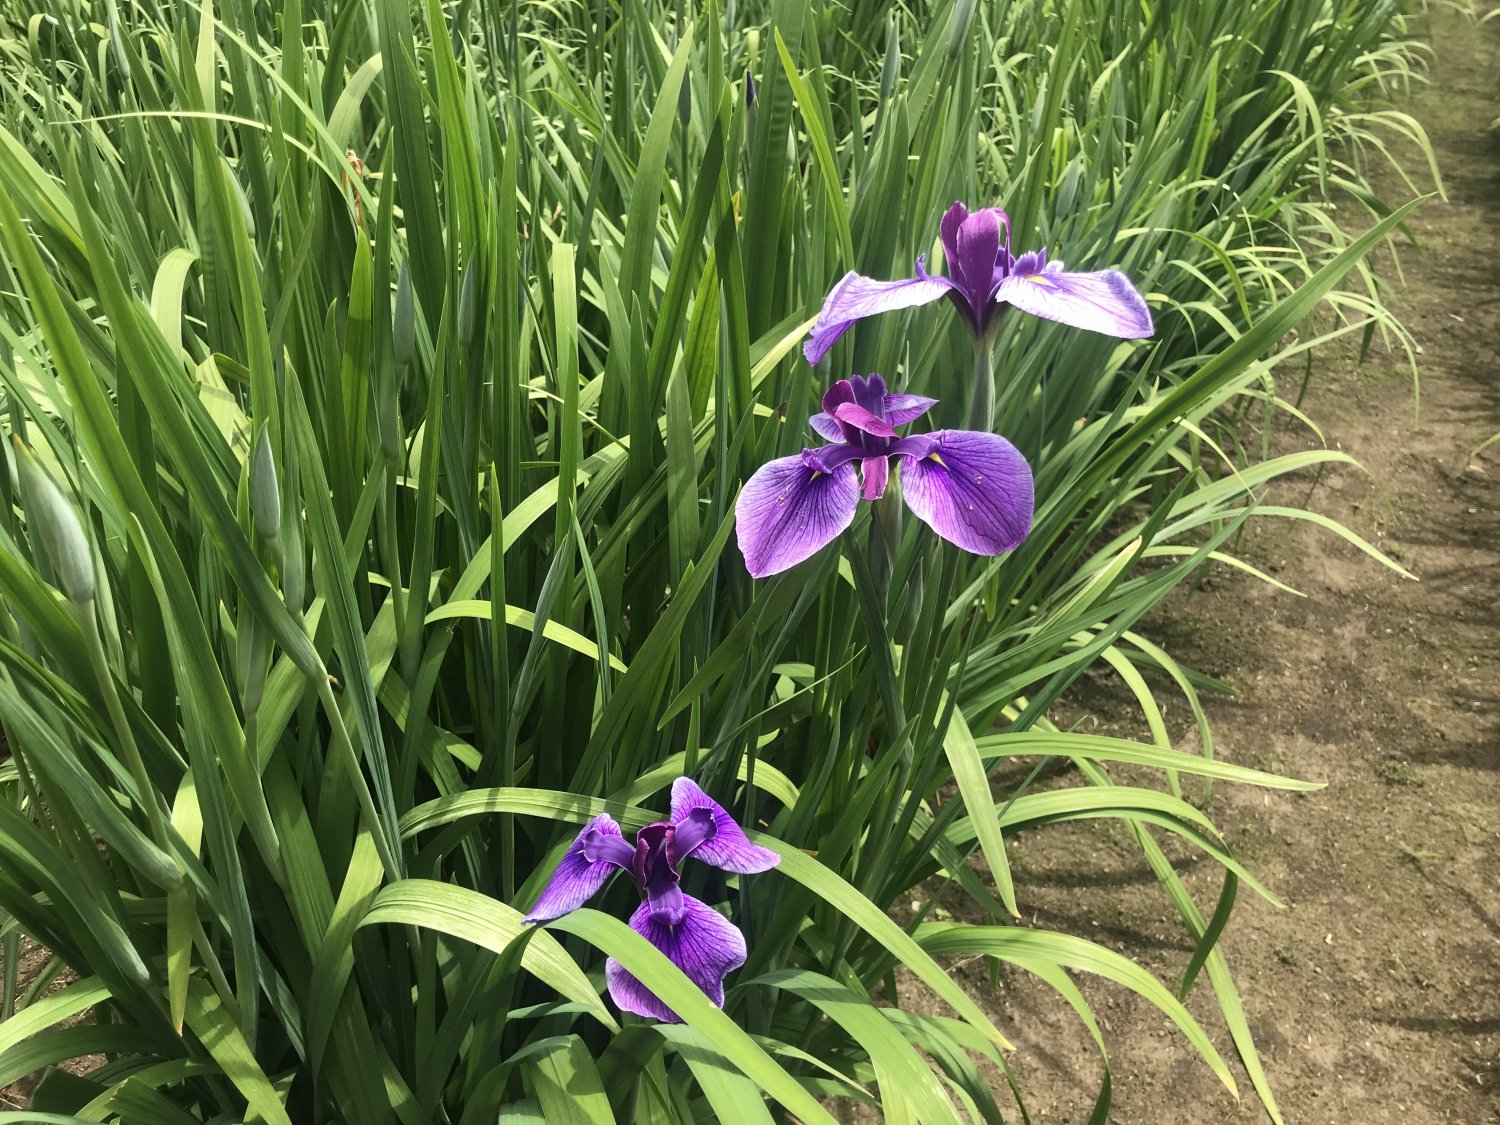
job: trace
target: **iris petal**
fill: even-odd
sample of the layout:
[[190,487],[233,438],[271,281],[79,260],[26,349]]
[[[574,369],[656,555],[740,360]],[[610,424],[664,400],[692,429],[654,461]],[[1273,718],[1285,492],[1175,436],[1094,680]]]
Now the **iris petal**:
[[950,274],[953,270],[953,262],[958,258],[958,235],[960,228],[970,215],[965,204],[956,200],[944,214],[940,222],[940,236],[944,250],[944,254]]
[[854,467],[847,463],[825,474],[810,466],[803,454],[771,461],[759,469],[744,486],[736,503],[736,527],[738,543],[753,578],[779,573],[814,555],[851,525],[858,507],[859,489]]
[[717,835],[718,827],[714,810],[706,805],[687,808],[682,814],[675,814],[672,823],[674,831],[670,858],[675,868],[680,866],[681,862]]
[[671,820],[675,825],[686,821],[699,810],[706,810],[712,815],[715,832],[691,849],[682,848],[683,834],[679,828],[679,852],[685,858],[689,856],[726,871],[744,874],[763,872],[777,865],[781,857],[774,851],[751,843],[741,827],[729,813],[690,779],[684,777],[676,780],[672,786]]
[[1052,263],[1040,272],[1014,273],[1001,282],[994,297],[997,301],[1006,302],[1025,312],[1074,327],[1126,339],[1146,338],[1153,334],[1152,317],[1144,299],[1125,275],[1115,270],[1092,272],[1064,272],[1060,263]]
[[903,495],[908,507],[940,536],[971,553],[993,556],[1016,548],[1029,533],[1033,512],[1033,479],[1028,463],[1009,441],[997,435],[970,431],[948,430],[926,435],[937,442],[936,448],[922,458],[906,456],[901,467]]
[[882,376],[876,372],[866,377],[851,376],[849,381],[854,394],[854,401],[870,413],[884,420],[884,405],[887,394],[887,387]]
[[938,401],[924,396],[908,394],[886,394],[885,399],[885,415],[888,422],[894,426],[904,425],[927,413]]
[[844,438],[843,432],[836,422],[828,413],[820,412],[809,418],[809,425],[818,435],[831,442],[842,442]]
[[523,921],[530,923],[550,921],[580,907],[597,892],[617,869],[628,869],[634,856],[634,849],[624,841],[619,825],[607,814],[602,814],[586,824],[555,869],[536,904]]
[[856,433],[846,435],[846,440],[852,440],[860,433],[891,439],[896,436],[895,430],[889,423],[859,404],[851,403],[840,406],[834,414],[835,421],[841,425],[852,428]]
[[968,216],[958,229],[955,248],[956,256],[949,262],[949,273],[962,293],[967,297],[977,323],[982,324],[986,306],[989,300],[1001,245],[1001,224],[995,209],[983,209]]
[[829,293],[804,346],[804,353],[810,365],[819,362],[843,334],[858,320],[881,313],[918,306],[940,300],[954,287],[947,278],[927,276],[897,281],[881,281],[851,272],[843,277]]
[[653,920],[672,926],[680,924],[685,914],[686,898],[676,881],[665,881],[655,885],[648,884],[646,889],[647,897],[646,906],[650,915]]
[[647,899],[653,917],[669,924],[675,924],[681,920],[683,910],[675,850],[675,825],[667,822],[657,822],[644,827],[637,833],[633,871]]
[[837,410],[839,406],[857,401],[855,389],[850,379],[841,379],[832,383],[821,399],[822,412],[832,417]]
[[[642,903],[629,921],[630,927],[662,952],[718,1007],[724,1004],[724,976],[743,964],[746,958],[746,947],[743,935],[731,922],[705,903],[690,896],[683,896],[683,912],[680,923],[669,925],[652,917],[649,903]],[[681,1022],[679,1017],[659,997],[611,957],[606,963],[605,974],[610,996],[618,1007],[625,1011],[666,1022]]]
[[[877,409],[871,406],[865,406],[873,414],[882,418],[892,426],[904,425],[922,416],[937,404],[938,400],[924,396],[901,393],[885,393],[882,389]],[[809,419],[810,426],[818,435],[829,441],[838,442],[845,440],[845,436],[833,416],[834,410],[845,402],[856,401],[864,402],[853,397],[846,398],[840,397],[829,406],[830,396],[825,394],[822,411]],[[880,378],[877,374],[869,377],[870,385]],[[834,387],[849,383],[849,380],[840,380]],[[880,387],[884,387],[884,381],[880,380]]]

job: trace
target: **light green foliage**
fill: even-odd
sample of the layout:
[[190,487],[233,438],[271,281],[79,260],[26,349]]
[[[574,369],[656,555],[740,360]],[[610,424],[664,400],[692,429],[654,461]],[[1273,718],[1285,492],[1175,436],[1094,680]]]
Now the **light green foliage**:
[[[1228,551],[1250,516],[1314,517],[1258,501],[1273,479],[1343,458],[1330,450],[1272,460],[1264,436],[1296,407],[1276,396],[1273,375],[1342,332],[1407,344],[1363,258],[1405,219],[1371,196],[1362,166],[1416,123],[1374,102],[1416,73],[1394,0],[761,2],[406,0],[0,0],[0,425],[34,451],[0,470],[0,893],[6,957],[0,1084],[72,1056],[107,1056],[86,1078],[45,1082],[26,1121],[454,1123],[555,1119],[564,1105],[588,1120],[826,1119],[831,1098],[873,1103],[889,1121],[1010,1120],[1005,1030],[947,976],[940,957],[983,955],[1035,972],[1101,1034],[1069,971],[1094,972],[1150,998],[1233,1090],[1229,1067],[1181,1002],[1202,970],[1257,1095],[1278,1116],[1218,940],[1241,882],[1259,891],[1183,782],[1309,787],[1215,760],[1197,692],[1216,687],[1133,630],[1170,589],[1217,559],[1257,572]],[[849,542],[773,580],[751,582],[731,538],[737,487],[764,460],[798,449],[825,379],[870,371],[939,400],[934,425],[960,426],[971,397],[969,341],[943,305],[867,321],[810,373],[797,346],[829,286],[846,270],[906,277],[953,199],[1008,209],[1019,249],[1044,246],[1075,269],[1124,268],[1151,298],[1158,335],[1130,344],[1011,316],[997,338],[995,418],[1037,473],[1036,528],[1009,558],[962,557],[908,519],[889,557],[889,597],[870,580],[862,514]],[[678,774],[693,775],[785,859],[768,875],[689,884],[744,929],[751,951],[720,1012],[622,920],[634,893],[622,885],[542,932],[519,922],[580,822],[604,810],[634,828],[660,815]],[[1139,846],[1197,949],[1175,992],[1115,952],[1015,923],[1005,838],[1075,818],[1112,822]],[[1058,732],[1048,708],[1101,659],[1136,693],[1154,745]],[[604,954],[618,958],[686,1018],[674,1028],[619,1017],[601,998]],[[1212,910],[1195,903],[1161,849],[1169,835],[1224,866],[1224,892]],[[22,932],[80,977],[43,1000],[52,972],[21,996],[14,968]],[[1061,789],[1001,788],[993,766],[1009,757],[1075,762]],[[1203,755],[1175,751],[1154,693],[1181,691],[1197,721]],[[1331,217],[1328,192],[1367,208],[1379,224],[1355,241]],[[929,994],[909,1012],[898,978]]]

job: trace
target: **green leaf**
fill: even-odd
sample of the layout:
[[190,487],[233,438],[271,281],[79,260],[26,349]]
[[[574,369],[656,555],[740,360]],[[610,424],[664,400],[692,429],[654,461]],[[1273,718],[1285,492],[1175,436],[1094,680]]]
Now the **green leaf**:
[[930,1068],[875,1006],[826,976],[805,970],[781,970],[764,975],[751,983],[789,990],[804,998],[845,1029],[869,1055],[873,1063],[884,1112],[889,1119],[899,1115],[921,1123],[960,1122],[960,1118]]
[[[469,889],[425,879],[406,879],[381,888],[359,926],[391,923],[416,926],[463,939],[500,955],[523,932],[522,913]],[[578,1003],[611,1031],[619,1026],[598,999],[598,994],[563,948],[544,933],[534,934],[522,958],[523,966],[545,984]]]
[[1003,1050],[1012,1050],[1011,1045],[975,1003],[909,934],[899,927],[878,907],[838,875],[792,846],[763,833],[749,832],[751,840],[777,852],[782,857],[776,871],[799,883],[859,926],[973,1026]]
[[743,1122],[747,1125],[770,1125],[774,1120],[764,1103],[761,1090],[728,1061],[708,1036],[687,1025],[662,1024],[655,1027],[656,1032],[669,1042],[686,1062],[718,1120]]
[[190,981],[186,1009],[186,1025],[207,1050],[246,1101],[251,1115],[258,1117],[269,1125],[292,1125],[281,1097],[258,1063],[241,1030],[219,997],[201,981]]
[[62,1022],[110,998],[110,990],[96,978],[87,978],[73,983],[25,1007],[0,1023],[0,1056],[54,1024]]
[[1193,1017],[1170,992],[1151,975],[1121,955],[1096,944],[1068,935],[1043,930],[928,922],[917,929],[916,940],[929,954],[982,954],[1010,961],[1026,969],[1034,964],[1064,967],[1095,973],[1135,991],[1154,1004],[1177,1025],[1229,1091],[1237,1095],[1237,1086],[1221,1056]]
[[536,1096],[545,1120],[612,1124],[615,1120],[595,1066],[582,1040],[570,1034],[562,1042],[556,1042],[529,1065]]
[[[430,611],[425,618],[427,624],[457,618],[471,618],[488,621],[492,618],[493,608],[489,601],[461,600],[448,602]],[[546,638],[571,649],[596,661],[600,659],[598,645],[576,631],[549,619],[543,624],[542,635]],[[532,612],[508,604],[503,608],[507,625],[529,632],[535,630],[536,618]],[[611,667],[620,673],[628,672],[628,667],[624,662],[611,654],[608,658]]]
[[833,1123],[833,1118],[791,1076],[693,984],[668,958],[624,923],[586,907],[548,923],[549,927],[577,935],[619,962],[630,973],[649,988],[688,1025],[709,1038],[724,1057],[801,1120]]
[[996,808],[986,771],[981,761],[976,743],[961,713],[954,709],[942,742],[962,800],[969,811],[969,818],[991,873],[995,880],[1001,901],[1013,916],[1019,917],[1006,849],[998,820],[989,814]]
[[1063,756],[1134,764],[1271,788],[1306,792],[1322,789],[1326,783],[1301,781],[1183,752],[1164,749],[1113,737],[1060,732],[1045,732],[1032,730],[988,735],[975,740],[980,754],[986,760],[1032,755]]

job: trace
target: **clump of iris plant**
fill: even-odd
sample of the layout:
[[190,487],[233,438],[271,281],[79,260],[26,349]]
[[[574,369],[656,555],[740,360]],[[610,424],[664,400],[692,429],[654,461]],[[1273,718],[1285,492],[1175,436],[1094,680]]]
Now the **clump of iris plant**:
[[[638,831],[633,845],[626,841],[617,822],[605,813],[590,820],[566,852],[525,922],[547,922],[579,908],[620,869],[629,873],[644,897],[628,925],[663,953],[719,1007],[724,1003],[724,977],[746,961],[746,945],[741,931],[709,905],[680,891],[680,866],[690,857],[729,872],[744,874],[764,872],[781,862],[777,852],[751,843],[734,817],[685,776],[672,783],[670,819],[649,824]],[[606,964],[606,982],[610,996],[621,1010],[667,1022],[680,1022],[679,1017],[644,984],[611,957]]]
[[1128,278],[1117,270],[1067,272],[1060,261],[1048,262],[1045,249],[1013,256],[1010,246],[1010,221],[1004,210],[986,207],[970,214],[963,203],[955,202],[942,218],[940,230],[949,276],[927,274],[924,255],[915,261],[916,278],[885,282],[849,271],[827,296],[803,350],[809,363],[816,364],[856,321],[873,315],[949,299],[958,308],[977,339],[985,338],[1001,307],[1008,304],[1028,313],[1075,327],[1121,338],[1142,338],[1152,336],[1153,326],[1148,306]]
[[811,428],[831,443],[762,465],[745,485],[736,503],[736,535],[750,575],[760,577],[783,571],[814,555],[852,524],[861,498],[875,502],[885,495],[893,463],[899,471],[905,505],[944,539],[974,554],[993,556],[1016,548],[1029,533],[1033,511],[1033,481],[1027,461],[1009,441],[995,434],[966,430],[942,430],[901,438],[894,427],[914,421],[937,403],[934,399],[908,394],[889,394],[880,374],[836,381],[822,399],[823,411],[810,419]]

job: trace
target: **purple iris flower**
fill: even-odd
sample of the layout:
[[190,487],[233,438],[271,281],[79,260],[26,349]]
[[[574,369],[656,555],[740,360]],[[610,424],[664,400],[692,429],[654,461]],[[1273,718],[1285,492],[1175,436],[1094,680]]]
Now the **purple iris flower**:
[[[995,434],[951,429],[900,438],[894,429],[927,413],[937,400],[911,394],[889,394],[880,374],[835,382],[822,399],[823,411],[810,419],[811,428],[832,443],[764,464],[747,482],[736,503],[737,538],[749,571],[754,578],[778,573],[812,556],[852,524],[861,497],[872,502],[884,496],[893,460],[902,473],[903,498],[909,508],[943,538],[972,553],[990,556],[1014,549],[1029,533],[1033,511],[1033,481],[1028,463],[1009,441]],[[863,484],[856,477],[856,461]]]
[[976,336],[982,336],[1001,305],[1010,304],[1023,311],[1068,325],[1121,338],[1142,338],[1152,336],[1153,326],[1148,306],[1133,285],[1120,271],[1065,272],[1061,262],[1048,262],[1045,249],[1012,256],[1009,218],[1003,210],[988,207],[970,214],[964,204],[955,202],[941,220],[941,236],[950,276],[929,275],[924,268],[925,256],[917,257],[915,279],[882,282],[850,271],[837,283],[827,297],[803,350],[809,363],[816,364],[856,321],[876,314],[926,304],[947,297],[958,307]]
[[[746,961],[746,945],[740,930],[709,905],[680,891],[679,867],[690,856],[726,871],[743,874],[763,872],[781,862],[778,853],[751,843],[735,819],[691,780],[684,777],[673,782],[670,819],[640,828],[633,845],[626,841],[616,820],[604,813],[588,822],[563,857],[525,922],[546,922],[578,908],[600,890],[617,869],[629,871],[645,899],[629,920],[629,926],[663,953],[719,1007],[724,1003],[724,977]],[[668,1022],[682,1022],[654,993],[611,958],[606,962],[606,981],[611,998],[622,1010]]]

